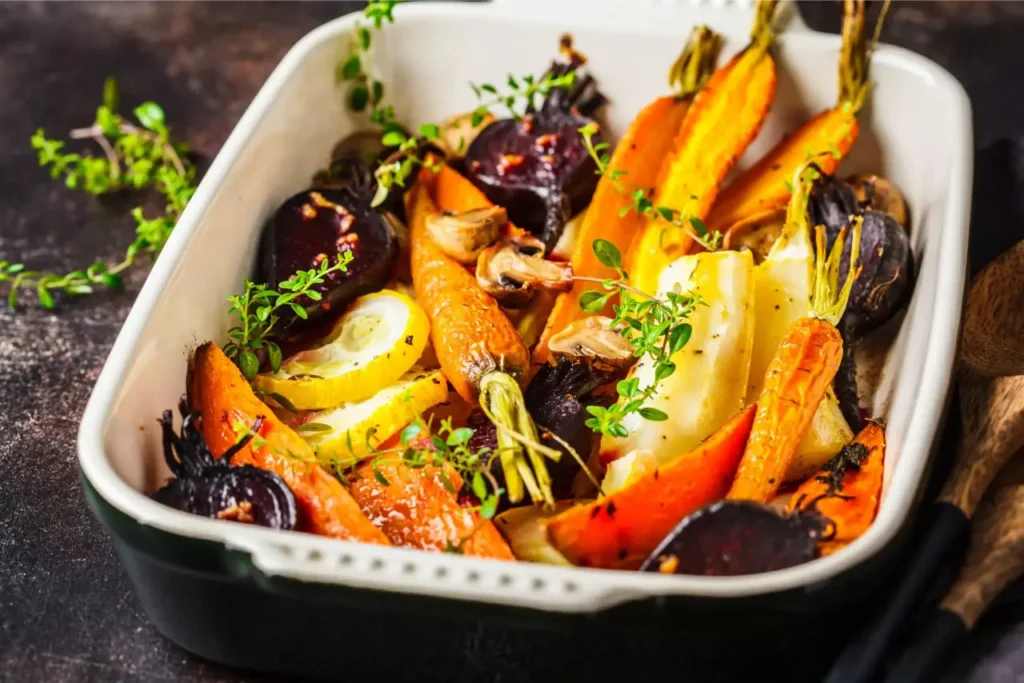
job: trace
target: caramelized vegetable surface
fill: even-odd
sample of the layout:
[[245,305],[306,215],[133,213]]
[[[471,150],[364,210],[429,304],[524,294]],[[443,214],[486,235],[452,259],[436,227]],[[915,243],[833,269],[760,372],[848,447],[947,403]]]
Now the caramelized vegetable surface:
[[[457,546],[465,555],[513,560],[512,552],[491,521],[482,519],[476,512],[463,507],[446,487],[439,467],[412,468],[405,464],[396,452],[381,457],[367,460],[356,467],[351,477],[351,493],[371,522],[380,529],[394,545],[440,552]],[[445,475],[456,490],[461,486],[461,479],[452,468],[444,466]],[[390,450],[385,443],[381,450]]]
[[232,464],[249,464],[277,473],[295,494],[299,507],[299,529],[322,535],[348,540],[388,544],[386,537],[373,525],[341,482],[321,467],[313,452],[303,439],[278,419],[272,411],[256,397],[238,369],[215,344],[207,343],[196,349],[191,363],[188,383],[190,404],[202,417],[202,435],[215,457],[219,457],[230,449],[238,439],[237,426],[248,427],[263,418],[255,439],[233,455]]
[[[776,65],[769,51],[773,37],[771,26],[776,3],[761,1],[750,45],[716,72],[688,110],[655,192],[654,205],[675,209],[697,233],[713,204],[726,176],[759,132],[774,97],[776,82]],[[661,219],[649,218],[642,229],[635,235],[626,257],[626,269],[630,274],[630,284],[649,294],[655,292],[661,271],[672,261],[690,252],[693,242],[690,229],[681,229]]]
[[586,505],[577,506],[548,521],[547,532],[550,543],[571,562],[581,566],[617,569],[636,569],[659,544],[678,522],[695,510],[724,496],[741,457],[754,420],[755,406],[749,406],[724,425],[696,449],[651,472],[620,491]]
[[806,481],[792,494],[788,506],[789,511],[813,509],[831,521],[834,526],[834,534],[827,540],[819,543],[819,554],[826,555],[841,549],[864,533],[872,523],[877,513],[883,481],[886,439],[883,426],[876,422],[868,422],[850,445],[844,447],[822,470]]

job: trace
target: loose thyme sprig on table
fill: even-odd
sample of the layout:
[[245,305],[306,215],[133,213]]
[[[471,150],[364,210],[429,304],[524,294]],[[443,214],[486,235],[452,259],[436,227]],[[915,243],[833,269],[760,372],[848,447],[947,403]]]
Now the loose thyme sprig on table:
[[73,296],[91,294],[97,285],[112,289],[122,287],[121,274],[135,263],[139,254],[156,255],[165,244],[174,226],[194,192],[195,168],[186,155],[187,146],[171,141],[163,109],[154,102],[145,102],[132,110],[139,124],[135,125],[118,114],[118,89],[115,80],[109,77],[104,85],[103,104],[97,109],[95,122],[89,127],[71,131],[68,137],[78,140],[93,140],[103,152],[103,157],[64,152],[66,142],[48,139],[41,128],[31,137],[31,145],[37,152],[40,166],[48,167],[53,178],[63,177],[65,185],[72,189],[80,189],[96,196],[122,190],[156,189],[166,202],[164,214],[148,219],[140,206],[130,212],[136,223],[136,238],[129,246],[122,261],[112,265],[98,261],[83,270],[60,274],[28,269],[23,263],[0,260],[0,285],[8,285],[8,305],[14,309],[21,291],[35,290],[39,304],[48,309],[55,308],[54,291]]
[[247,379],[252,380],[258,372],[260,363],[257,353],[264,348],[273,372],[279,371],[282,360],[282,353],[278,345],[269,338],[280,318],[280,314],[289,308],[299,318],[305,319],[308,313],[299,302],[302,297],[318,302],[323,296],[313,288],[323,283],[331,273],[347,271],[347,266],[353,259],[352,252],[344,251],[339,253],[335,264],[329,264],[330,259],[324,259],[317,268],[297,272],[274,289],[265,284],[257,284],[247,280],[243,294],[228,297],[231,307],[228,313],[236,313],[241,323],[229,329],[228,336],[232,340],[223,346],[224,353],[235,362]]
[[617,279],[604,279],[576,277],[577,280],[600,283],[605,291],[587,291],[580,298],[580,307],[589,313],[600,313],[613,295],[619,294],[619,302],[612,307],[615,315],[610,326],[629,342],[635,357],[648,356],[654,368],[654,381],[650,384],[641,388],[639,377],[631,377],[617,382],[616,389],[621,399],[609,407],[588,406],[587,411],[592,416],[585,424],[594,431],[614,437],[627,437],[628,432],[622,422],[627,415],[635,413],[650,421],[665,421],[668,416],[663,411],[643,405],[656,393],[658,385],[673,374],[676,368],[670,357],[684,348],[691,336],[692,328],[687,321],[696,306],[705,304],[699,296],[673,291],[665,293],[664,299],[652,297],[625,284],[629,276],[622,268],[622,257],[617,247],[607,240],[597,239],[592,244],[595,255],[602,264],[617,271]]
[[693,216],[685,216],[675,209],[665,206],[655,206],[644,187],[628,187],[622,179],[628,174],[623,170],[610,168],[610,156],[606,151],[609,147],[608,143],[594,144],[593,137],[598,131],[597,123],[590,123],[578,130],[588,152],[598,166],[597,173],[609,179],[618,193],[629,196],[632,201],[632,206],[625,206],[619,213],[624,217],[631,209],[650,219],[664,221],[689,233],[695,241],[709,251],[715,251],[721,248],[723,235],[717,231],[710,233],[702,220]]

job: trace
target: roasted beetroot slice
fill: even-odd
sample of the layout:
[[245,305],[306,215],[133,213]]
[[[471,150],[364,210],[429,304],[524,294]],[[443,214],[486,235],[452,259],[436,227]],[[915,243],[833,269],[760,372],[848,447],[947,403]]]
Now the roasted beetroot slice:
[[304,191],[287,200],[278,210],[266,228],[261,245],[261,278],[272,286],[293,276],[297,271],[318,268],[325,259],[333,266],[340,257],[340,252],[349,251],[354,255],[345,272],[331,272],[324,283],[314,289],[322,295],[320,302],[303,297],[298,301],[307,311],[306,321],[297,316],[288,321],[292,331],[313,324],[320,319],[342,311],[357,297],[380,289],[390,276],[399,253],[398,239],[388,217],[370,206],[372,197],[361,185],[352,185],[344,188],[326,188]]
[[[251,435],[245,436],[218,459],[214,459],[197,426],[198,415],[190,411],[183,396],[179,407],[183,418],[180,436],[174,433],[172,411],[165,411],[160,419],[165,460],[176,477],[152,495],[155,500],[175,509],[200,516],[255,524],[277,529],[295,529],[298,520],[297,503],[293,493],[284,480],[275,473],[248,465],[234,466],[230,462],[232,456],[249,442]],[[263,419],[258,419],[251,429],[256,433]]]
[[787,516],[765,505],[747,501],[720,501],[696,511],[681,521],[641,566],[641,571],[710,576],[732,576],[754,574],[786,568],[808,562],[816,557],[816,547],[831,525],[823,516],[811,510]]
[[248,465],[229,468],[213,475],[209,484],[209,516],[218,518],[249,522],[262,526],[279,529],[294,529],[297,522],[297,506],[295,497],[282,479],[274,473]]
[[570,89],[552,89],[538,111],[531,104],[522,120],[502,119],[489,125],[470,143],[464,162],[464,168],[469,177],[495,204],[505,207],[512,222],[530,231],[543,242],[549,252],[557,241],[568,218],[582,210],[589,203],[598,182],[595,163],[584,147],[578,129],[594,121],[589,116],[604,102],[592,77],[582,72],[583,59],[568,46],[561,59],[553,64],[549,73],[557,77],[576,70],[576,80]]

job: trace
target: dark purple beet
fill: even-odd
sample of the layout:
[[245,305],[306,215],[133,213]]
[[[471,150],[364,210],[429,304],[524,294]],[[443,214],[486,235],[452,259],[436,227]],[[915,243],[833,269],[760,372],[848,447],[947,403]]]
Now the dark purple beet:
[[694,512],[681,521],[641,566],[640,571],[711,576],[731,576],[753,574],[781,569],[808,562],[816,557],[817,542],[825,537],[833,525],[813,509],[788,515],[753,501],[717,501]]
[[[579,464],[557,440],[545,435],[549,430],[567,443],[587,462],[597,444],[596,434],[584,424],[589,417],[586,407],[600,402],[591,394],[596,388],[611,380],[611,375],[599,373],[586,364],[579,362],[574,363],[563,358],[555,365],[545,364],[538,371],[524,392],[525,403],[538,428],[543,444],[563,453],[558,462],[545,461],[552,480],[552,492],[556,499],[570,498],[573,480],[580,469]],[[497,448],[495,427],[478,408],[472,412],[467,420],[467,426],[475,430],[468,446],[474,450],[484,447]],[[494,467],[494,474],[501,482],[503,475],[500,467]]]
[[[174,433],[172,413],[165,410],[160,420],[162,429],[165,460],[176,478],[153,494],[154,499],[173,508],[201,516],[247,522],[276,529],[294,529],[297,522],[297,504],[293,492],[277,474],[250,465],[234,466],[230,464],[231,457],[248,443],[252,436],[247,436],[217,459],[212,456],[196,425],[198,415],[189,411],[183,399],[180,405],[183,421],[180,436]],[[256,423],[253,432],[260,427]]]
[[272,286],[291,277],[296,271],[317,268],[325,258],[334,265],[342,251],[349,251],[354,255],[346,272],[331,272],[326,282],[315,288],[323,297],[318,303],[305,297],[299,300],[309,314],[306,321],[296,317],[288,322],[294,327],[304,326],[345,308],[357,297],[380,289],[390,276],[399,253],[398,239],[387,215],[372,208],[371,180],[363,183],[354,183],[342,188],[324,188],[304,191],[287,200],[278,210],[266,228],[261,242],[260,277]]
[[[908,234],[891,215],[870,210],[861,210],[850,184],[831,176],[822,176],[815,183],[810,202],[812,225],[825,225],[830,250],[843,227],[851,225],[851,217],[857,215],[863,218],[858,262],[862,269],[852,289],[844,320],[853,335],[861,336],[887,322],[905,305],[913,286],[913,260]],[[847,237],[840,269],[840,283],[844,282],[848,272],[852,243]]]
[[[530,231],[543,242],[549,251],[557,241],[568,218],[582,210],[589,202],[598,181],[596,165],[584,147],[578,129],[594,121],[589,117],[603,101],[591,76],[577,72],[576,80],[569,90],[556,88],[549,93],[539,110],[530,105],[522,120],[508,119],[498,120],[483,129],[468,147],[463,166],[469,177],[495,204],[505,207],[512,222]],[[569,49],[567,58],[553,64],[549,73],[558,76],[577,70],[582,64],[582,59]]]
[[854,433],[858,433],[862,427],[862,419],[860,414],[859,397],[855,359],[856,336],[850,328],[851,326],[847,319],[843,319],[838,326],[843,342],[843,355],[836,375],[833,382],[833,388],[842,413],[847,423]]

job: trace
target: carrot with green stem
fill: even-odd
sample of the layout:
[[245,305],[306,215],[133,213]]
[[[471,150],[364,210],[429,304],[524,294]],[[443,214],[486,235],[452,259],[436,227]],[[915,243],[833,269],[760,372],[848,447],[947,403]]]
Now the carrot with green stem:
[[874,40],[866,40],[864,0],[846,0],[845,4],[838,77],[839,95],[835,106],[817,114],[792,134],[783,139],[763,158],[722,191],[706,221],[708,230],[724,232],[748,217],[760,212],[785,207],[793,190],[790,180],[797,169],[809,160],[814,160],[825,174],[832,175],[859,135],[858,114],[870,91],[869,72],[870,56],[876,42],[888,3],[883,6],[882,14],[876,24]]
[[[643,227],[645,218],[641,213],[629,210],[633,203],[629,193],[622,191],[624,185],[641,188],[653,187],[657,184],[662,164],[696,95],[706,83],[713,70],[722,38],[705,26],[698,26],[694,30],[682,54],[670,70],[669,81],[678,90],[673,94],[657,98],[640,111],[616,146],[607,165],[612,170],[600,179],[579,231],[570,260],[574,274],[601,280],[615,277],[616,273],[597,259],[592,247],[595,240],[602,239],[612,243],[624,254],[635,233]],[[534,364],[544,363],[550,358],[548,343],[551,337],[587,314],[580,308],[580,300],[585,291],[581,286],[558,295],[533,357]],[[611,310],[611,301],[605,308]]]
[[[726,176],[747,147],[758,134],[774,97],[776,82],[776,66],[769,49],[773,40],[772,23],[777,3],[773,0],[759,0],[749,46],[716,71],[688,109],[669,156],[665,162],[652,200],[657,212],[648,212],[643,226],[634,236],[627,254],[626,266],[632,286],[649,294],[656,290],[660,273],[669,263],[690,252],[696,240],[705,241],[707,237],[704,221]],[[652,204],[651,198],[642,197],[644,204]]]
[[[826,236],[822,225],[816,228],[816,255],[814,287],[811,302],[811,316],[798,319],[791,324],[767,370],[752,431],[728,498],[768,502],[783,482],[787,471],[795,456],[801,439],[832,382],[842,357],[842,338],[836,326],[845,309],[853,283],[857,276],[861,224],[858,218],[853,224],[849,275],[841,288],[838,283],[840,263],[847,230],[842,230],[826,259]],[[803,182],[818,173],[811,164],[801,169],[796,181]],[[800,210],[792,204],[790,210]],[[801,218],[806,225],[806,214]]]
[[526,407],[520,384],[526,381],[530,364],[530,353],[514,327],[495,300],[480,288],[476,278],[459,263],[441,250],[427,233],[426,220],[438,210],[428,191],[433,176],[426,172],[406,196],[406,212],[408,216],[412,278],[417,300],[431,319],[431,339],[442,371],[459,394],[469,402],[479,402],[483,411],[495,425],[509,501],[521,501],[526,490],[535,502],[554,503],[549,475],[543,458],[560,459],[560,451],[543,446]]

